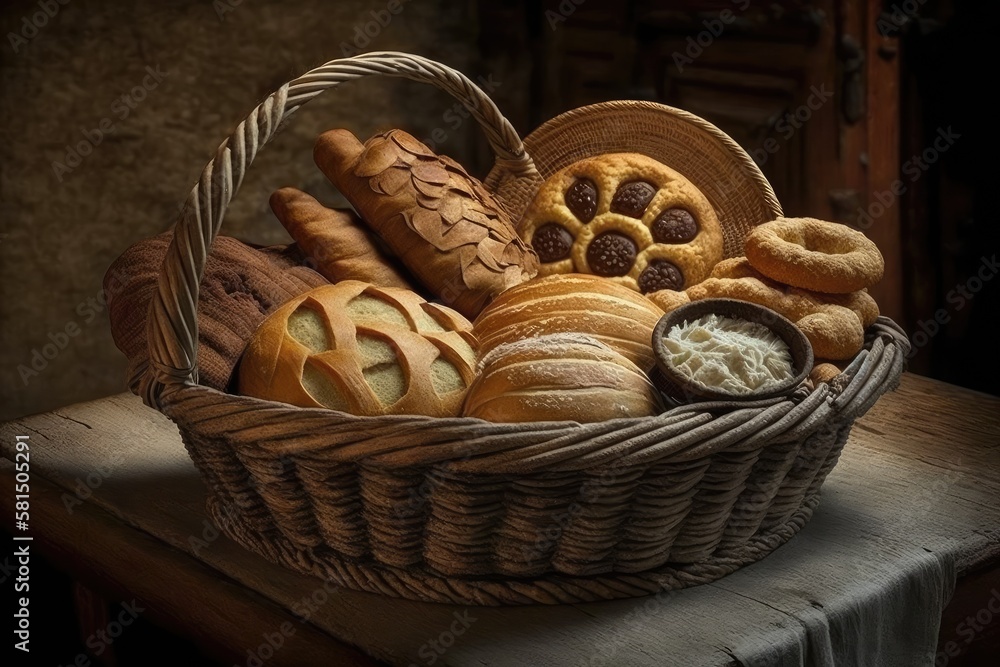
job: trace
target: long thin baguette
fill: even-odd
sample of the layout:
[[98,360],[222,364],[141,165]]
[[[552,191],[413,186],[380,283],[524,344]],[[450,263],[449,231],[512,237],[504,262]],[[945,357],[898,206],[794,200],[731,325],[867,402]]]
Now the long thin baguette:
[[358,280],[384,287],[396,287],[412,289],[407,281],[370,239],[360,220],[352,211],[329,209],[308,194],[287,186],[274,192],[270,199],[271,208],[281,223],[297,243],[305,256],[315,265],[315,269],[333,283],[345,280]]

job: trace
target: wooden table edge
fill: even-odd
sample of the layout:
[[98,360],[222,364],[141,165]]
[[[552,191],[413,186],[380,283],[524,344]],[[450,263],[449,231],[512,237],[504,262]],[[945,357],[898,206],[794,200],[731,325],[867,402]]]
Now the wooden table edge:
[[[259,637],[265,643],[264,633],[280,632],[286,622],[294,628],[294,633],[285,638],[267,665],[300,665],[331,661],[339,665],[372,667],[385,665],[311,623],[305,622],[271,599],[250,589],[189,553],[168,544],[158,537],[124,522],[93,502],[85,501],[69,514],[61,500],[64,488],[36,474],[31,479],[31,520],[40,524],[73,526],[63,540],[53,539],[53,531],[34,536],[29,544],[61,569],[88,585],[117,599],[129,600],[134,597],[149,606],[148,617],[174,634],[192,638],[196,645],[214,659],[237,665],[246,664],[249,650],[259,647],[246,645],[245,636]],[[182,606],[175,589],[165,594],[145,572],[185,573],[191,597],[188,605]],[[240,633],[231,632],[226,636],[208,636],[206,628],[225,629],[205,622],[204,617],[213,606],[221,606],[240,620]],[[3,488],[14,488],[14,466],[6,457],[0,460],[0,477],[4,482]],[[3,494],[0,504],[4,520],[14,522],[13,494]],[[83,535],[102,539],[72,539]],[[103,549],[107,544],[119,545],[117,549]],[[141,548],[128,548],[141,543]]]

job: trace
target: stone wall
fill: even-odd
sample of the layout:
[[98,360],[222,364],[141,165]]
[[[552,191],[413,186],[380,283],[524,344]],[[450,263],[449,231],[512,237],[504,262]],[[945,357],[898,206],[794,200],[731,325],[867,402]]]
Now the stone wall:
[[[343,55],[343,49],[409,51],[445,62],[475,77],[486,73],[476,61],[474,4],[436,0],[360,0],[351,2],[234,0],[137,1],[39,0],[4,4],[0,12],[3,41],[0,58],[0,364],[0,420],[125,390],[123,356],[114,348],[102,302],[102,278],[109,264],[131,243],[170,228],[180,204],[221,141],[270,91],[314,66]],[[289,239],[266,207],[270,191],[295,184],[330,203],[343,203],[311,162],[311,143],[322,130],[344,126],[363,137],[391,127],[403,127],[421,138],[445,135],[438,148],[484,175],[486,150],[470,121],[457,125],[447,111],[455,102],[428,86],[397,79],[366,79],[329,92],[302,109],[257,160],[227,216],[223,232],[258,243],[285,243]]]

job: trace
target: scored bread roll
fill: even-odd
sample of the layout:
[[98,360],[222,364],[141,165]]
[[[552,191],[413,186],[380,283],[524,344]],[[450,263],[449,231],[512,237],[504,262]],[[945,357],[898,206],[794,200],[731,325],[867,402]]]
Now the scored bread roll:
[[485,354],[503,343],[549,334],[562,333],[576,333],[590,335],[622,355],[646,372],[653,367],[654,359],[651,343],[653,329],[664,312],[645,296],[625,286],[594,276],[579,274],[556,274],[521,284],[506,291],[485,308],[474,323],[474,330],[479,341],[481,354]]
[[276,190],[270,197],[270,205],[275,215],[319,273],[332,282],[347,280],[359,280],[385,287],[411,288],[404,276],[394,268],[391,262],[370,239],[361,221],[353,211],[329,209],[307,193],[291,187]]
[[348,130],[330,130],[319,137],[314,150],[315,163],[411,272],[422,283],[448,305],[471,318],[501,291],[533,277],[537,272],[537,256],[518,236],[508,215],[485,188],[452,159],[438,155],[410,135],[398,129],[371,137],[364,145]]
[[495,422],[559,421],[594,422],[617,418],[652,416],[663,410],[659,394],[642,371],[627,359],[592,337],[579,334],[554,334],[502,344],[482,358],[477,376],[467,393],[463,415]]
[[358,415],[417,414],[439,417],[458,416],[468,386],[473,381],[476,356],[470,322],[456,312],[431,302],[408,290],[378,287],[359,281],[346,281],[315,288],[285,303],[260,325],[246,348],[238,370],[238,393],[304,407],[324,407]]

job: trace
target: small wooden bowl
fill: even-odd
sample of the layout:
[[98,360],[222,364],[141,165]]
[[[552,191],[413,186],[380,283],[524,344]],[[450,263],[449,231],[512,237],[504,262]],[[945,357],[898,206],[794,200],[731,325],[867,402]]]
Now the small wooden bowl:
[[[652,347],[657,364],[651,374],[651,380],[668,400],[676,404],[721,400],[728,401],[754,401],[791,393],[809,374],[813,366],[814,356],[811,344],[801,330],[790,321],[771,309],[753,303],[732,299],[704,299],[686,304],[663,316],[654,329],[652,337]],[[692,380],[675,369],[669,362],[669,356],[662,343],[663,338],[673,326],[697,319],[710,314],[741,319],[759,323],[767,327],[780,337],[790,348],[793,366],[793,376],[782,382],[764,389],[742,394],[734,394],[705,386]]]

